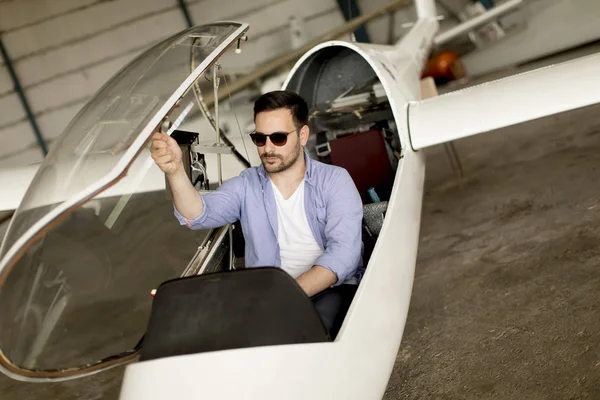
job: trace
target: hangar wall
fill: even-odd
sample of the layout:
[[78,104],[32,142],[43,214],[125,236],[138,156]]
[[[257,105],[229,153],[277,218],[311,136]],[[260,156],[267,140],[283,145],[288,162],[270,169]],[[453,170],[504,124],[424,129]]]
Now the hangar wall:
[[[187,27],[186,20],[177,0],[0,0],[0,35],[32,109],[44,140],[50,146],[66,125],[103,83],[134,57],[156,42]],[[292,15],[304,19],[308,41],[344,23],[344,19],[337,0],[185,0],[193,23],[197,25],[219,20],[236,20],[250,23],[249,40],[245,45],[244,57],[228,58],[228,72],[246,73],[268,60],[292,49],[289,31],[289,19]],[[0,170],[42,161],[43,156],[9,75],[6,65],[0,59]],[[384,17],[370,23],[367,27],[372,43],[387,43],[389,39],[389,17]],[[394,40],[399,37],[409,28],[401,26],[416,19],[414,7],[410,6],[396,12],[394,16]],[[363,14],[388,4],[392,0],[356,0]],[[460,9],[469,0],[444,0],[453,9]],[[442,22],[442,26],[455,23],[451,18]],[[440,14],[444,14],[443,7],[438,7]]]
[[509,17],[514,19],[525,18],[526,21],[521,28],[505,39],[466,56],[463,60],[466,71],[472,76],[479,76],[491,73],[511,66],[554,54],[575,47],[595,42],[600,39],[600,8],[598,0],[530,0],[525,5],[523,12]]
[[[158,41],[187,27],[185,19],[177,0],[0,0],[0,30],[3,42],[23,87],[44,138],[49,145],[62,131],[66,125],[97,89],[119,69],[142,51]],[[251,23],[250,40],[246,43],[244,57],[240,57],[233,67],[241,72],[246,72],[263,62],[291,49],[288,18],[293,15],[304,18],[309,39],[343,23],[343,17],[336,0],[227,0],[186,0],[190,14],[195,25],[218,20],[238,20]],[[6,67],[0,60],[0,168],[39,162],[43,156],[15,91]]]

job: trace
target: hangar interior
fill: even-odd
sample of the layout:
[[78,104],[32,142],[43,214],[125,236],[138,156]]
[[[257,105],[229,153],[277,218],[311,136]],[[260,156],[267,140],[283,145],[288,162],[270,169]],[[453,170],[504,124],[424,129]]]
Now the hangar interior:
[[[402,341],[385,395],[385,399],[447,398],[451,399],[600,398],[600,298],[595,294],[599,284],[600,197],[596,189],[600,143],[599,104],[452,142],[452,151],[445,145],[428,148],[419,247],[412,296]],[[0,0],[0,196],[8,196],[16,182],[2,178],[41,162],[74,117],[114,74],[153,44],[189,27],[219,21],[249,22],[248,40],[242,44],[242,58],[231,52],[222,59],[223,88],[235,87],[235,82],[355,19],[388,5],[385,0],[305,0],[228,0]],[[437,0],[441,34],[450,31],[464,21],[513,1],[514,10],[434,48],[423,75],[437,81],[437,91],[442,94],[600,51],[600,5],[594,0],[555,0],[503,1]],[[170,197],[161,191],[147,197],[119,221],[124,232],[119,241],[105,244],[115,250],[107,256],[84,240],[76,240],[79,225],[65,225],[50,239],[58,242],[49,258],[62,262],[68,252],[70,274],[81,283],[79,297],[82,303],[95,304],[94,316],[75,311],[65,329],[116,326],[111,351],[126,351],[133,345],[126,339],[144,332],[150,298],[137,290],[179,276],[208,233],[187,231],[174,220]],[[348,52],[337,65],[327,59],[346,51],[334,48],[318,53],[288,85],[309,101],[313,115],[309,145],[312,157],[331,164],[332,145],[363,152],[364,157],[332,162],[349,169],[367,204],[367,188],[375,186],[383,201],[388,200],[403,150],[385,92],[374,101],[358,128],[353,113],[323,111],[340,90],[360,97],[357,87],[330,87],[318,91],[311,77],[311,67],[321,76],[355,73],[377,94],[370,68]],[[63,382],[23,383],[0,374],[1,399],[112,399],[118,397],[125,367],[121,366],[83,378]],[[240,153],[254,166],[261,162],[247,134],[253,129],[252,101],[268,88],[279,88],[292,64],[286,63],[221,99],[221,128]],[[417,15],[410,0],[404,6],[373,19],[354,32],[338,35],[339,39],[385,45],[394,43],[410,29]],[[52,354],[49,363],[67,356],[87,361],[105,351],[64,337],[65,354]],[[118,276],[119,268],[109,269],[103,264],[132,265],[140,279],[133,281]],[[0,237],[4,236],[11,221],[12,211],[0,211]],[[135,319],[118,308],[129,297],[128,307],[141,310]],[[83,220],[98,212],[93,203],[76,215]],[[224,167],[223,179],[237,175],[242,166]],[[382,171],[383,181],[374,183],[364,171]],[[129,252],[133,242],[143,240],[147,251]],[[104,210],[119,207],[116,198],[97,206]],[[200,118],[196,125],[214,135],[207,119]],[[90,218],[87,235],[100,235],[103,227],[94,227]],[[208,168],[207,181],[218,182],[216,168]],[[111,299],[101,293],[109,281],[115,291]],[[216,230],[208,235],[225,243],[226,233]],[[212,91],[212,81],[201,82],[203,93]],[[380,148],[369,149],[372,137],[380,138]],[[217,157],[207,153],[205,162],[213,165]],[[80,264],[86,264],[85,275],[77,272]],[[142,236],[126,235],[134,231],[146,231]],[[374,123],[383,136],[371,132]],[[152,234],[167,225],[162,236]],[[11,336],[9,328],[1,337]]]

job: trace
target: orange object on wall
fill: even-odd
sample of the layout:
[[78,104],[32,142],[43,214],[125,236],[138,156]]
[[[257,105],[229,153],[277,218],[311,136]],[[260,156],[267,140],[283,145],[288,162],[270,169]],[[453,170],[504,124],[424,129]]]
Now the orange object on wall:
[[438,81],[448,81],[464,77],[464,71],[462,67],[462,63],[458,54],[454,52],[446,50],[436,54],[430,58],[422,75],[422,78],[431,77]]

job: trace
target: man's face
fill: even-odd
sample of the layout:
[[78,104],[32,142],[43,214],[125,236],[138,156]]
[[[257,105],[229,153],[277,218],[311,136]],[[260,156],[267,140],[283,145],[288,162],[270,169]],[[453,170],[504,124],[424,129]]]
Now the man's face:
[[276,173],[284,171],[294,164],[303,154],[302,146],[304,146],[308,138],[308,127],[304,126],[299,132],[295,126],[291,112],[287,109],[277,109],[279,110],[267,111],[258,113],[255,120],[256,132],[268,135],[277,132],[292,132],[287,137],[287,142],[282,146],[275,146],[269,138],[263,147],[258,147],[258,152],[265,170],[269,173]]

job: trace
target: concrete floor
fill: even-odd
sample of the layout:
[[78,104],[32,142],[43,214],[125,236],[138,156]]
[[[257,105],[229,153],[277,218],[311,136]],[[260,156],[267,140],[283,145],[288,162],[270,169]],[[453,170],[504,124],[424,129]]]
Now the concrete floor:
[[[460,183],[453,177],[442,149],[429,150],[419,255],[411,305],[403,340],[385,399],[505,399],[600,398],[600,297],[596,294],[600,286],[600,194],[597,183],[600,179],[600,105],[455,142],[465,169],[466,179]],[[25,384],[0,376],[0,398],[4,400],[51,399],[117,399],[123,368],[117,368],[81,380],[47,384]]]
[[595,106],[518,126],[510,129],[456,142],[467,177],[461,188],[451,174],[441,148],[429,151],[419,254],[410,310],[403,340],[385,399],[600,399],[600,306],[600,190],[600,107]]

